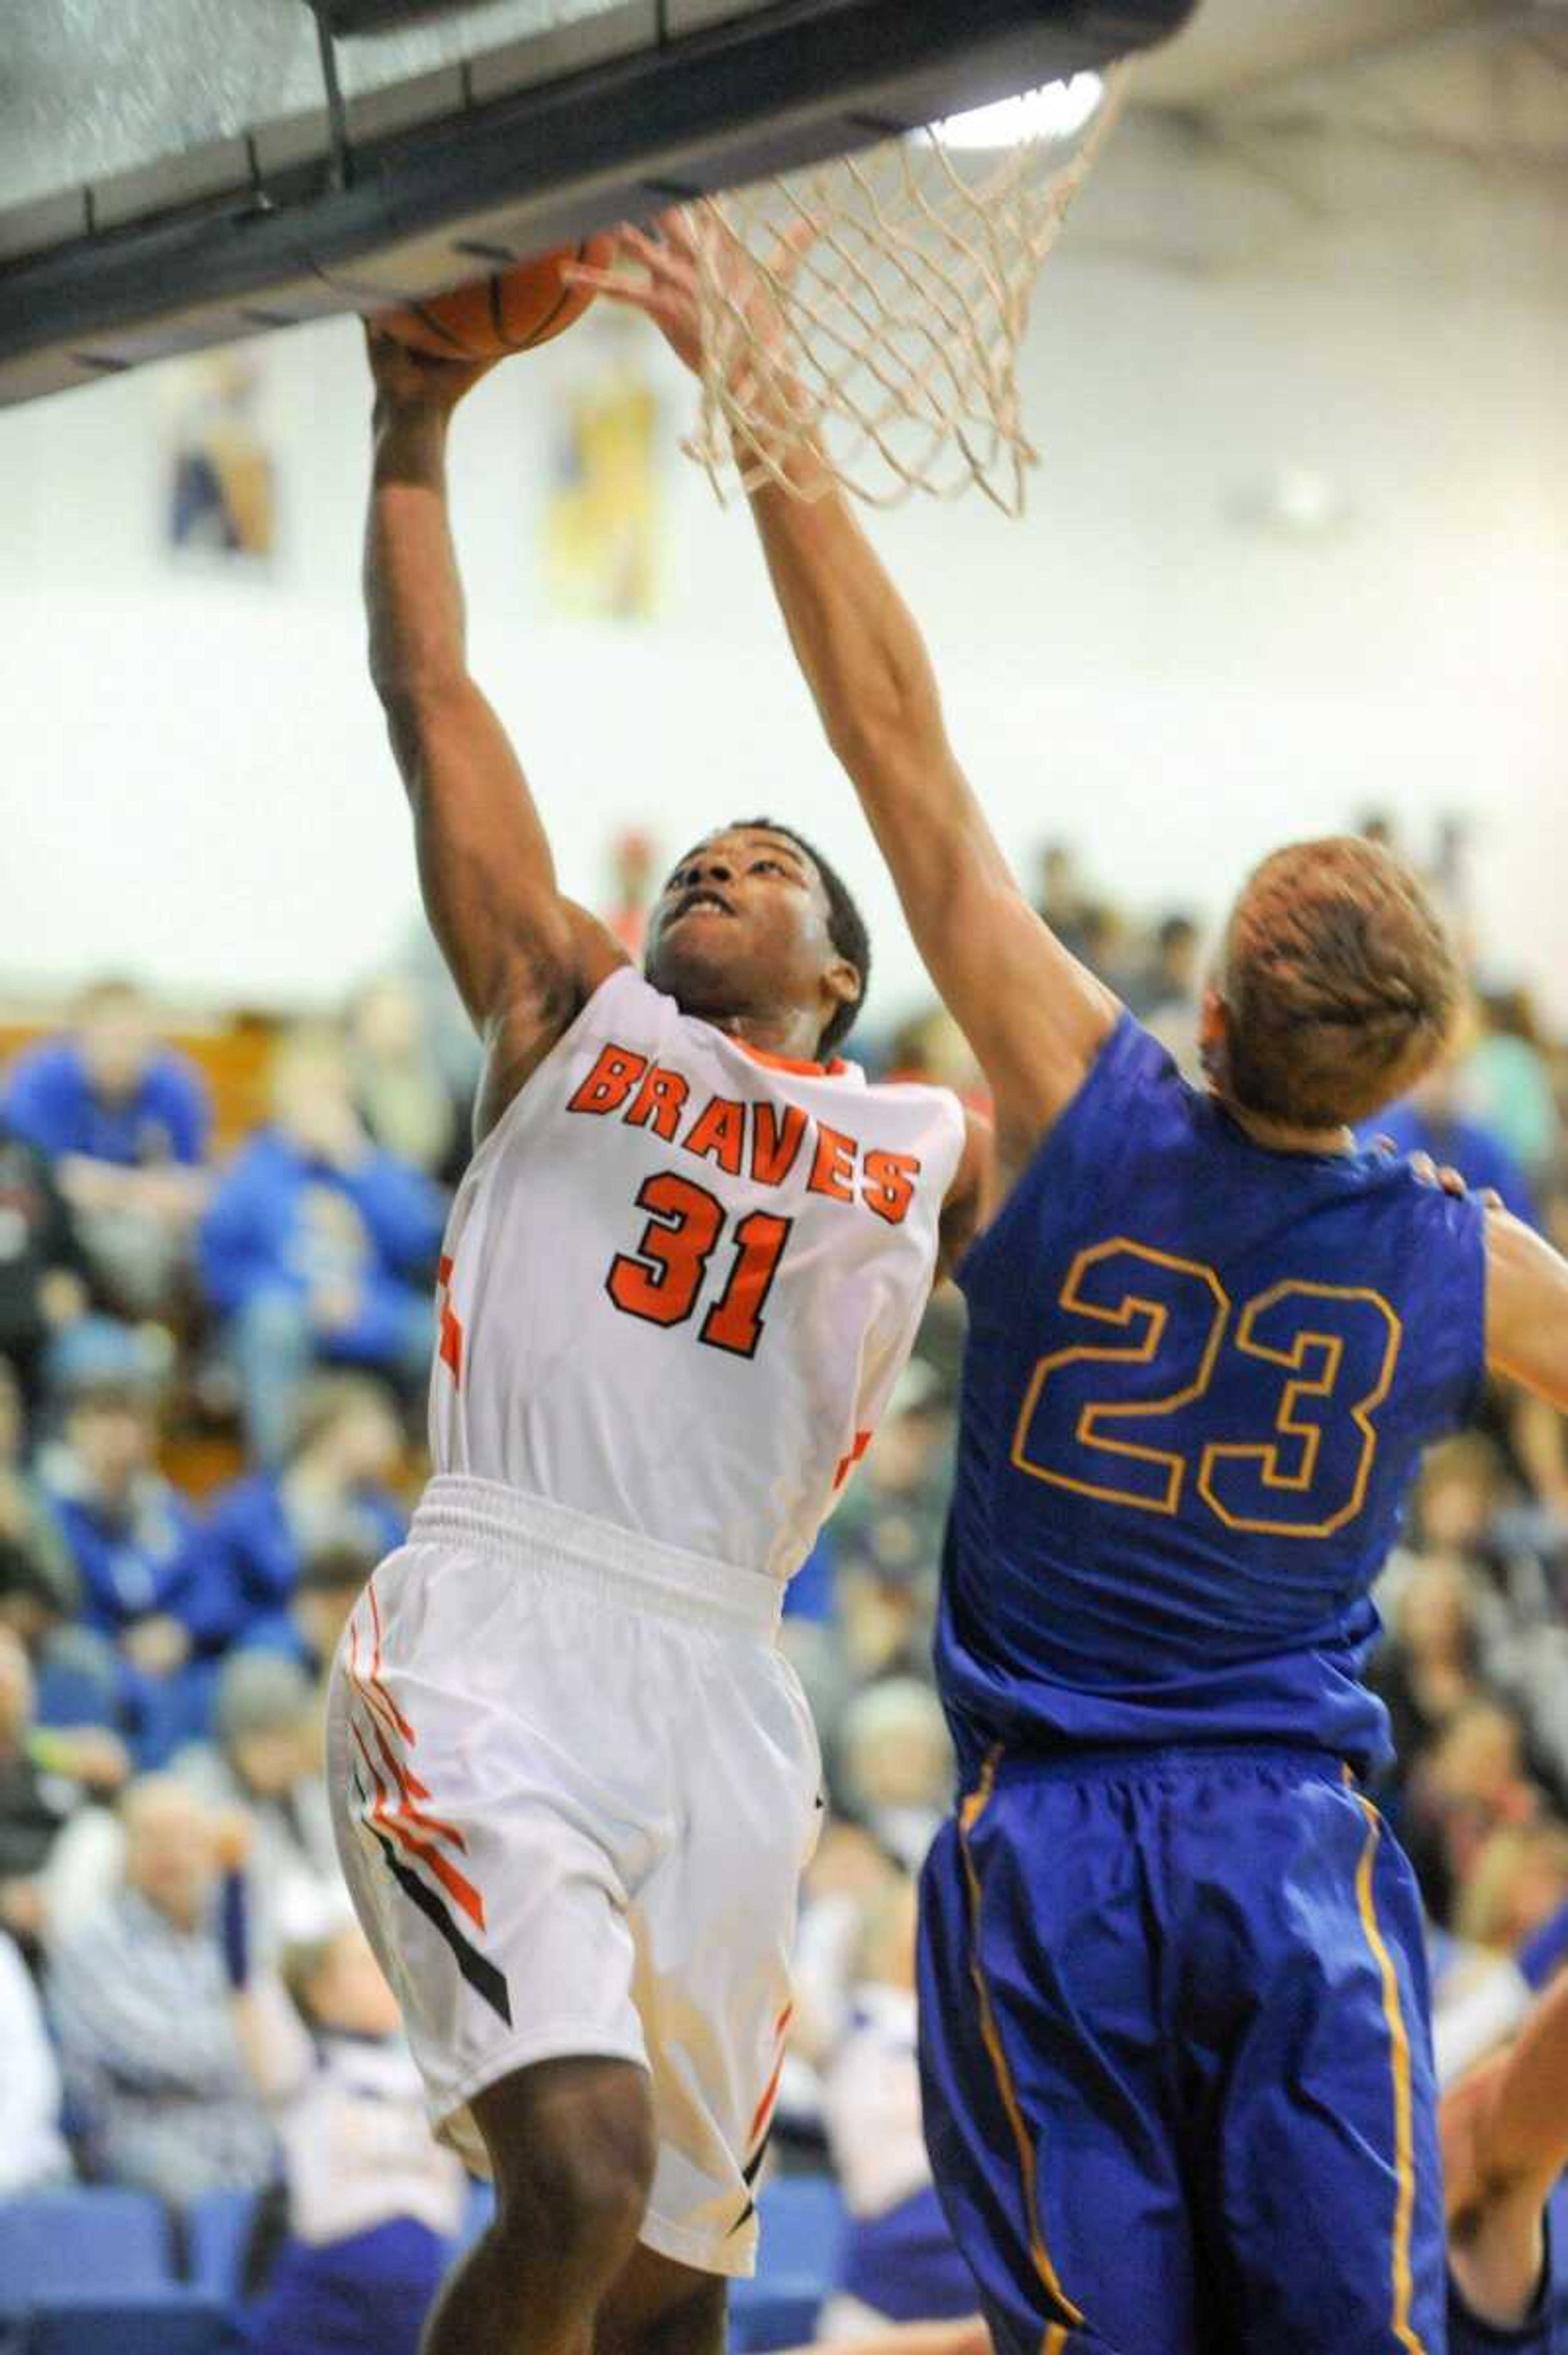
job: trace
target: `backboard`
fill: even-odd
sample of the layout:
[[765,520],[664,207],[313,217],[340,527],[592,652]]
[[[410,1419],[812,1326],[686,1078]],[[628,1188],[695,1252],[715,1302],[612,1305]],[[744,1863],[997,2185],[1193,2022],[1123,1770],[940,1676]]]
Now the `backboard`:
[[431,294],[481,270],[669,202],[820,158],[1105,61],[1163,37],[1187,17],[1194,0],[37,0],[8,23],[0,80],[0,406],[152,359],[326,314]]

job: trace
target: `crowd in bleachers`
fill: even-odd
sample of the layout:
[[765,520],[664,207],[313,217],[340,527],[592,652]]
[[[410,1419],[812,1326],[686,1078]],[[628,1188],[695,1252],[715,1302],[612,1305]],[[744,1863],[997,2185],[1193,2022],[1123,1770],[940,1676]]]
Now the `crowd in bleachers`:
[[[213,1106],[214,1058],[177,1038],[133,984],[101,980],[0,1069],[0,2194],[86,2180],[154,2195],[185,2230],[187,2263],[213,2198],[244,2199],[255,2277],[284,2282],[311,2190],[299,2158],[341,2128],[346,2168],[369,2163],[353,2135],[354,2069],[301,2136],[302,2055],[385,2044],[380,2167],[400,2167],[422,2243],[393,2265],[404,2330],[464,2211],[464,2187],[410,2158],[417,2102],[397,2064],[333,1860],[322,1768],[322,1684],[337,1635],[370,1568],[399,1540],[420,1480],[435,1265],[446,1203],[464,1164],[473,1071],[427,964],[371,979],[336,1019],[277,1029],[253,1090]],[[912,1877],[950,1793],[951,1758],[929,1663],[963,1316],[950,1286],[934,1300],[892,1409],[791,1594],[784,1636],[819,1716],[833,1806],[805,1889],[796,2027],[780,2117],[781,2163],[835,2172],[852,2217],[827,2320],[962,2313],[968,2290],[938,2221],[921,2148],[913,2064]],[[1507,1989],[1568,1902],[1568,1462],[1558,1420],[1494,1391],[1467,1433],[1431,1456],[1381,1594],[1388,1636],[1372,1666],[1400,1753],[1382,1798],[1414,1860],[1430,1914],[1439,2008]],[[1477,1012],[1445,1071],[1378,1124],[1403,1150],[1422,1146],[1568,1244],[1568,1053],[1472,939]],[[1040,858],[1039,903],[1061,933],[1194,1071],[1206,943],[1198,917],[1177,910],[1135,923],[1054,845]],[[976,1096],[980,1082],[950,1023],[935,1009],[856,1039],[873,1071],[934,1076]],[[611,921],[632,946],[656,864],[640,836],[622,845]],[[1466,929],[1462,862],[1448,840],[1435,878]],[[294,2346],[260,2304],[257,2346]],[[264,2195],[286,2174],[292,2205],[279,2223]]]

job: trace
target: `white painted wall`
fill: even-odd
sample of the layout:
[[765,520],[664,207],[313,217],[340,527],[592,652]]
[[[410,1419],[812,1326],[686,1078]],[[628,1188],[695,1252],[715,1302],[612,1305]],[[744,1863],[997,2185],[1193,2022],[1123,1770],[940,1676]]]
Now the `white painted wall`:
[[[1449,172],[1435,223],[1429,175],[1403,240],[1393,197],[1372,240],[1328,223],[1217,272],[1119,255],[1117,223],[1178,202],[1182,159],[1134,126],[1098,217],[1087,203],[1043,286],[1027,359],[1030,417],[1045,462],[1027,523],[1010,527],[980,501],[903,511],[871,527],[930,632],[960,746],[1019,858],[1049,833],[1076,839],[1105,890],[1137,907],[1185,900],[1214,911],[1252,858],[1281,837],[1341,825],[1371,801],[1395,806],[1420,835],[1449,810],[1474,818],[1482,925],[1497,963],[1529,973],[1568,1014],[1561,878],[1568,869],[1568,308],[1557,280],[1507,270],[1508,193]],[[172,568],[159,542],[166,388],[154,370],[0,416],[0,693],[5,716],[0,982],[39,986],[129,965],[173,994],[296,1004],[329,996],[407,935],[416,908],[403,815],[363,666],[356,574],[368,410],[355,330],[341,324],[272,339],[263,349],[270,422],[282,465],[284,549],[268,580]],[[538,553],[553,398],[592,357],[593,322],[482,387],[455,432],[454,501],[473,613],[473,660],[512,728],[550,820],[567,886],[592,898],[611,829],[650,817],[671,852],[710,821],[763,805],[820,835],[867,898],[880,940],[882,1007],[917,996],[920,976],[862,826],[822,749],[773,614],[749,530],[673,453],[688,405],[684,380],[667,378],[668,599],[656,627],[567,625],[543,616]],[[1285,465],[1316,468],[1347,495],[1350,522],[1318,543],[1272,536],[1236,520],[1236,501]],[[1540,207],[1520,196],[1520,235],[1541,240]],[[1247,176],[1229,176],[1232,204],[1253,202]]]

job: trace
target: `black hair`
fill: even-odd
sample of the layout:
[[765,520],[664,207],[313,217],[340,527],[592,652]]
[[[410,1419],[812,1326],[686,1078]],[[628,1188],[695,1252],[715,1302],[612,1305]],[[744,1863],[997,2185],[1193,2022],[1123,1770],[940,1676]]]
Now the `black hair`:
[[838,1006],[818,1040],[818,1056],[824,1058],[835,1051],[851,1030],[864,1006],[872,964],[869,934],[858,905],[837,871],[816,847],[793,827],[763,815],[732,822],[733,830],[766,830],[784,837],[814,863],[820,877],[827,902],[829,939],[837,954],[854,965],[860,984],[856,997]]

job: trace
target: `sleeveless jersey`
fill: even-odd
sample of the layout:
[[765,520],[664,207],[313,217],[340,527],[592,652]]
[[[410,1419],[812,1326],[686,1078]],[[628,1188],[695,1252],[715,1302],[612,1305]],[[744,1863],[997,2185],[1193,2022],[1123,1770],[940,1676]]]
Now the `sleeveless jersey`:
[[1376,1152],[1304,1156],[1258,1146],[1209,1094],[1189,1087],[1149,1035],[1125,1015],[1081,1088],[959,1271],[971,1317],[938,1643],[940,1679],[966,1764],[997,1741],[1025,1747],[1275,1742],[1320,1745],[1363,1768],[1386,1753],[1386,1714],[1360,1679],[1379,1621],[1368,1593],[1399,1527],[1403,1495],[1424,1446],[1465,1419],[1484,1370],[1485,1212],[1420,1182],[1406,1164]]
[[785,1581],[809,1551],[823,1517],[870,1435],[912,1346],[933,1276],[941,1209],[963,1153],[963,1113],[946,1092],[907,1084],[869,1086],[855,1065],[795,1063],[759,1053],[692,1016],[625,966],[608,978],[510,1105],[476,1155],[455,1198],[442,1263],[441,1332],[432,1389],[432,1450],[435,1469],[503,1483],[692,1554]]

